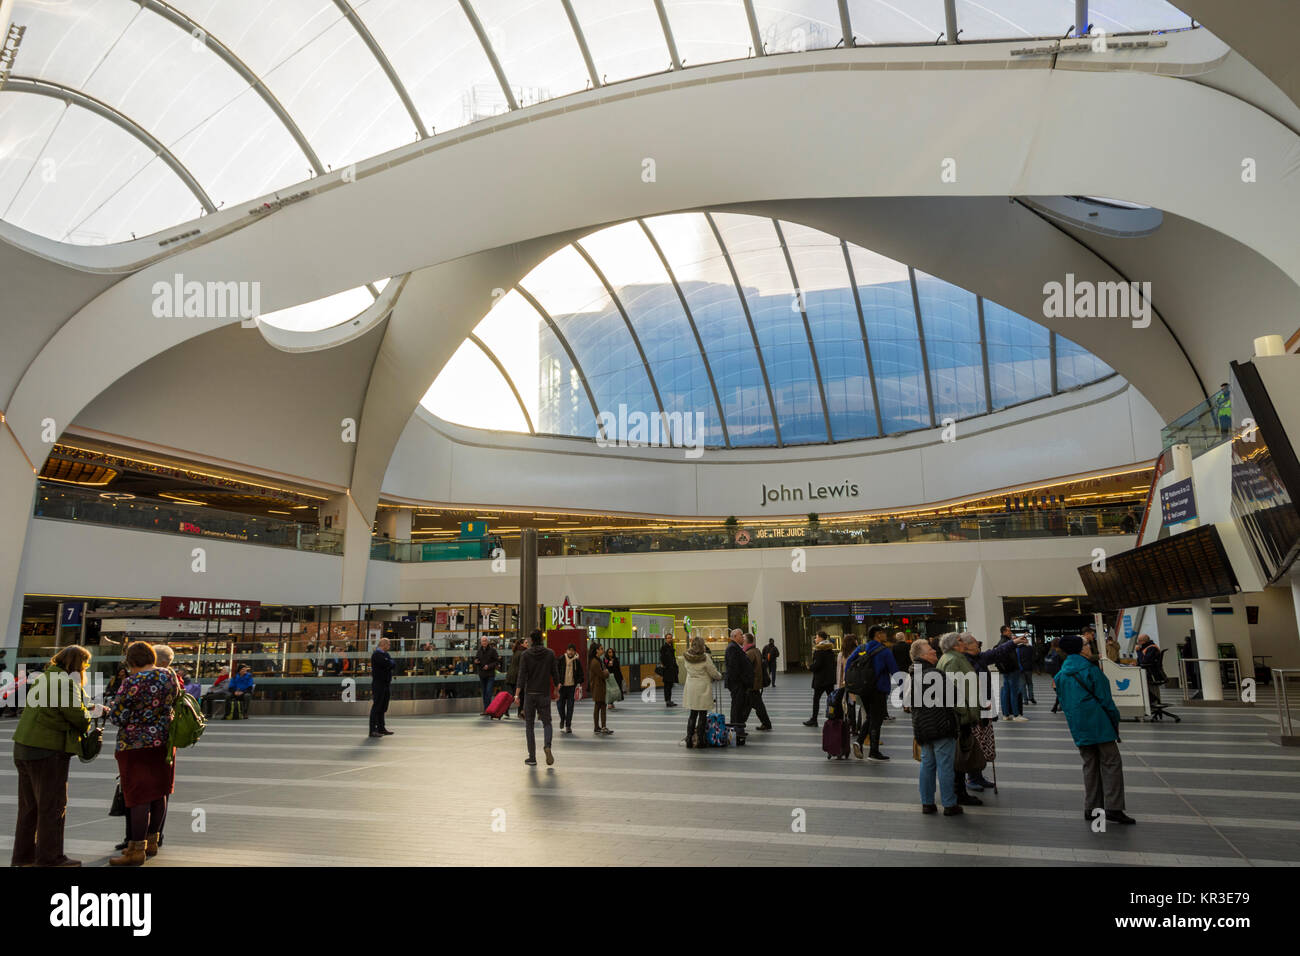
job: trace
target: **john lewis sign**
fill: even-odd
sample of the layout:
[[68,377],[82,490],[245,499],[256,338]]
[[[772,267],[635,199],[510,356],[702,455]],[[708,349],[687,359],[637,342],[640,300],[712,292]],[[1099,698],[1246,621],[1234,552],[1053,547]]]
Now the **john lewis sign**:
[[842,500],[859,497],[860,489],[858,484],[846,480],[838,484],[832,485],[817,484],[810,481],[805,484],[788,486],[784,483],[771,487],[761,483],[761,507],[766,507],[769,503],[786,502],[814,502]]

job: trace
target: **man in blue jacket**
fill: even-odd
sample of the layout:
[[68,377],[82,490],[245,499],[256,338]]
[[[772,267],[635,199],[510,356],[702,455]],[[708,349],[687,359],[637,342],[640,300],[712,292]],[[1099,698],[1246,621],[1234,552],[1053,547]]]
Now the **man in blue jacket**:
[[1123,770],[1121,756],[1117,746],[1120,715],[1113,701],[1108,678],[1085,656],[1093,650],[1081,637],[1068,636],[1060,639],[1060,648],[1067,656],[1054,679],[1057,696],[1066,717],[1074,742],[1081,754],[1086,795],[1084,817],[1091,824],[1096,809],[1104,809],[1106,821],[1132,825],[1136,821],[1125,813]]
[[248,719],[250,698],[255,687],[255,681],[248,665],[240,665],[237,674],[228,680],[230,695],[226,713],[223,719]]
[[[863,756],[863,743],[870,737],[869,760],[884,761],[890,759],[880,751],[880,733],[885,718],[892,677],[899,669],[893,652],[880,641],[887,629],[879,625],[873,625],[868,631],[868,640],[853,651],[845,663],[845,688],[856,695],[867,710],[867,719],[862,721],[859,734],[853,745],[854,755],[861,760]],[[874,668],[876,679],[874,687],[866,688],[864,693],[855,689],[849,675],[855,660],[862,656]]]

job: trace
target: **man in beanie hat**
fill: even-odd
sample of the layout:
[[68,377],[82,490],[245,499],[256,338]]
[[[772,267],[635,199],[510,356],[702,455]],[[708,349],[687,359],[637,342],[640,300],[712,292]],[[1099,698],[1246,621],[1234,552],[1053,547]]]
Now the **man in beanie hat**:
[[1074,741],[1082,757],[1085,788],[1084,818],[1091,824],[1095,809],[1104,809],[1107,821],[1125,824],[1136,823],[1125,812],[1123,771],[1121,756],[1117,746],[1120,715],[1112,699],[1109,682],[1098,667],[1093,667],[1087,655],[1095,653],[1094,645],[1085,643],[1083,637],[1067,636],[1060,639],[1060,651],[1067,656],[1053,680],[1060,705],[1065,714]]

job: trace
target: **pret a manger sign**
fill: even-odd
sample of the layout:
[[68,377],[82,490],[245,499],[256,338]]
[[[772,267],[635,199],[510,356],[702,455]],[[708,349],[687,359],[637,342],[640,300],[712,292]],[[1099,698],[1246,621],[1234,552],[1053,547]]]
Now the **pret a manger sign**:
[[161,598],[159,617],[171,619],[208,619],[213,618],[256,621],[260,616],[260,601],[216,599],[165,596]]

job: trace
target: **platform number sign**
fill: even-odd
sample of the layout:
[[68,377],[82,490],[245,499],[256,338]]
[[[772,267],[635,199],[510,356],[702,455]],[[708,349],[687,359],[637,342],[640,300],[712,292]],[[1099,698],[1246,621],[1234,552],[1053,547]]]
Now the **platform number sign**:
[[81,601],[73,603],[68,603],[64,605],[60,622],[60,626],[65,627],[81,627],[84,605]]

